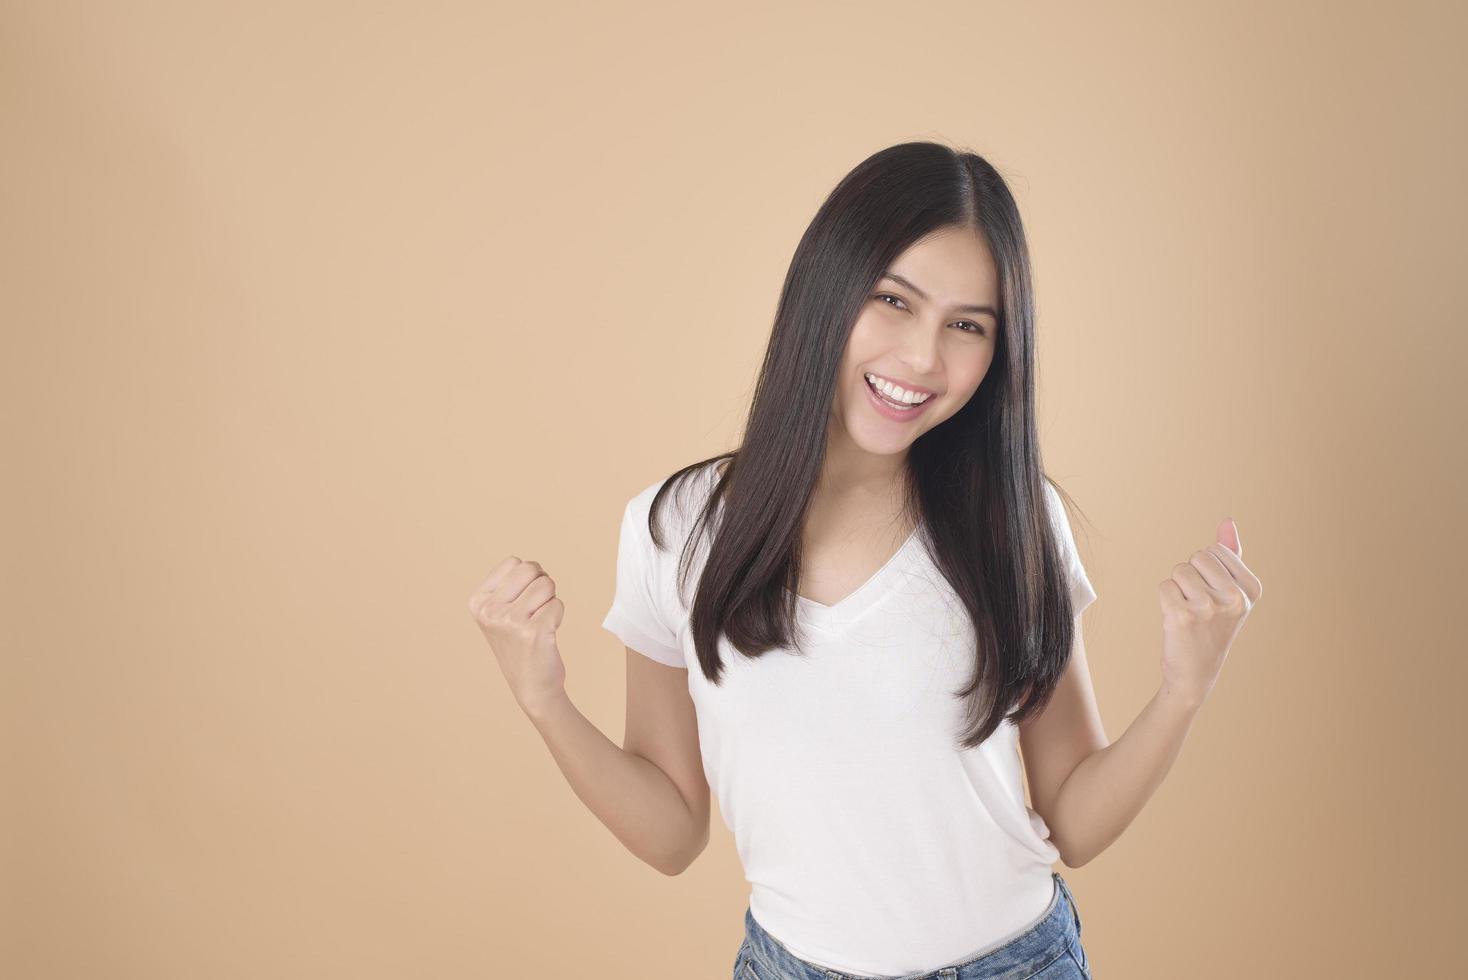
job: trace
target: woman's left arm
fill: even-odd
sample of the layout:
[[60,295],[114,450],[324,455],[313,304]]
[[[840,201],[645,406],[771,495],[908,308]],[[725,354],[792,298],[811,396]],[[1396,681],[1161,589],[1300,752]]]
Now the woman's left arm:
[[[1163,623],[1162,680],[1157,692],[1120,738],[1109,744],[1093,739],[1100,726],[1092,696],[1062,696],[1064,681],[1042,714],[1020,726],[1022,747],[1034,807],[1045,821],[1065,865],[1082,867],[1117,839],[1140,811],[1175,762],[1193,720],[1213,688],[1234,638],[1263,592],[1258,578],[1242,563],[1237,526],[1229,519],[1220,524],[1218,541],[1178,564],[1158,588]],[[1071,680],[1070,689],[1090,695],[1089,677],[1083,658],[1071,666],[1086,677]]]

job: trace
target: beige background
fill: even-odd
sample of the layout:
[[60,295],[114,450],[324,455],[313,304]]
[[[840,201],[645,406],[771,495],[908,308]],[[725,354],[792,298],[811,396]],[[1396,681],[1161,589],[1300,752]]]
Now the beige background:
[[687,874],[668,879],[634,859],[577,800],[514,701],[464,605],[471,588],[507,553],[542,562],[569,608],[561,635],[573,700],[616,741],[622,737],[623,649],[599,624],[611,596],[618,517],[629,495],[679,465],[735,445],[789,255],[820,200],[847,169],[885,144],[935,138],[982,152],[1013,182],[1036,258],[1045,462],[1083,510],[1075,531],[1100,599],[1086,617],[1089,656],[1109,736],[1118,738],[1158,684],[1157,583],[1231,515],[1266,589],[1170,777],[1121,840],[1087,867],[1070,872],[1097,975],[1110,979],[1425,975],[1462,962],[1465,196],[1460,4],[609,4],[5,3],[0,27],[0,312],[4,322],[3,845],[0,975],[19,978],[727,977],[741,934],[746,888],[725,826]]

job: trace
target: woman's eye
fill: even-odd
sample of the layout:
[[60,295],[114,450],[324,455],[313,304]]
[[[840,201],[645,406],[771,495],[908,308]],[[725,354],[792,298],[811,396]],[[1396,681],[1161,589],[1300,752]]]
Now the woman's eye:
[[[987,331],[982,325],[969,321],[958,321],[959,324],[966,328],[962,331],[981,336],[987,336]],[[874,294],[873,298],[885,302],[889,300],[893,302],[886,304],[899,308],[905,308],[903,301],[899,298],[890,294]]]

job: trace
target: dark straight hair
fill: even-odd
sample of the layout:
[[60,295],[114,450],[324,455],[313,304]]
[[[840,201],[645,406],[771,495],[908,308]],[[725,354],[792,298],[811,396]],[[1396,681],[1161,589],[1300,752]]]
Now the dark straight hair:
[[692,541],[707,532],[711,539],[689,618],[700,669],[717,686],[724,668],[717,640],[722,634],[740,654],[756,658],[777,647],[801,652],[796,614],[803,524],[823,463],[837,377],[850,331],[879,278],[901,252],[931,232],[951,226],[972,227],[986,240],[996,263],[999,288],[997,347],[990,369],[967,404],[914,442],[908,450],[905,501],[910,517],[927,532],[929,555],[963,605],[975,628],[974,671],[968,683],[951,694],[967,702],[960,746],[971,749],[989,737],[1008,715],[1019,722],[1045,706],[1070,656],[1073,625],[1066,564],[1047,513],[1035,412],[1035,341],[1030,259],[1018,208],[1004,180],[982,156],[931,142],[907,142],[875,152],[846,175],[824,201],[801,238],[787,272],[740,447],[689,465],[670,475],[652,501],[648,530],[661,550],[657,516],[665,495],[684,479],[702,471],[711,488],[684,543],[678,582],[684,589]]

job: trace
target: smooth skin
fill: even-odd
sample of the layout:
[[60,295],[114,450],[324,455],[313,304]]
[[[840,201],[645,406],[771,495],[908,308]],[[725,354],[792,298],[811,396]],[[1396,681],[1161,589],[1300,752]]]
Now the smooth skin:
[[[823,467],[812,498],[803,534],[800,596],[830,606],[852,592],[888,561],[914,529],[914,516],[902,513],[906,451],[923,433],[943,423],[967,403],[988,372],[997,350],[997,271],[987,243],[971,229],[942,229],[919,241],[899,255],[873,289],[854,324],[839,366]],[[868,399],[867,371],[936,393],[912,421],[894,421],[874,410]]]
[[709,790],[703,775],[693,706],[687,690],[687,673],[627,650],[627,731],[620,748],[576,708],[564,689],[565,669],[555,636],[565,609],[555,592],[555,583],[538,562],[508,555],[470,595],[469,610],[496,659],[518,705],[535,726],[576,795],[630,852],[666,875],[681,874],[706,846],[709,833]]
[[[986,241],[970,228],[944,228],[913,244],[895,260],[871,293],[852,330],[839,370],[825,459],[803,529],[800,596],[830,606],[852,592],[888,561],[914,528],[912,516],[902,513],[905,452],[920,435],[953,415],[975,392],[992,364],[997,340],[997,270]],[[564,691],[565,670],[554,637],[564,611],[552,580],[537,563],[510,556],[500,562],[470,598],[470,609],[521,708],[536,727],[578,796],[632,853],[667,875],[682,873],[708,844],[711,806],[686,673],[626,649],[626,727],[620,749],[576,709]],[[1219,524],[1218,541],[1178,564],[1158,586],[1163,632],[1160,688],[1117,742],[1107,740],[1087,664],[1079,614],[1069,663],[1044,711],[1020,725],[1020,740],[1031,804],[1045,821],[1065,865],[1079,868],[1115,840],[1140,811],[1175,760],[1188,729],[1215,682],[1231,644],[1263,588],[1242,561],[1237,529],[1231,520]],[[930,405],[913,421],[890,420],[873,409],[867,398],[866,371],[936,392]]]

